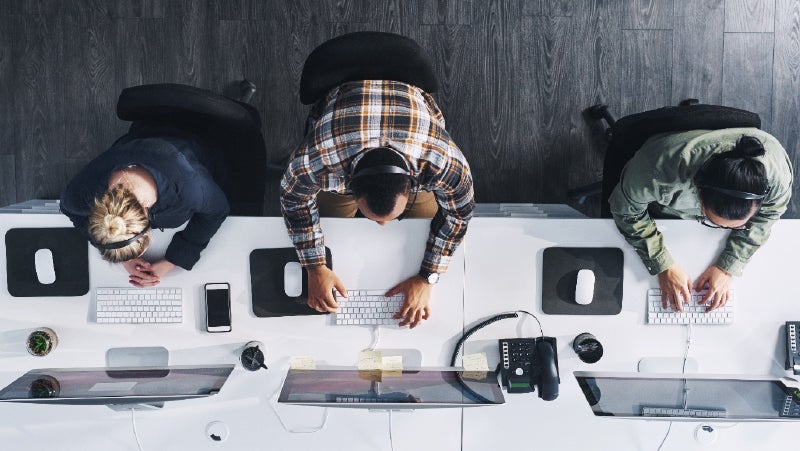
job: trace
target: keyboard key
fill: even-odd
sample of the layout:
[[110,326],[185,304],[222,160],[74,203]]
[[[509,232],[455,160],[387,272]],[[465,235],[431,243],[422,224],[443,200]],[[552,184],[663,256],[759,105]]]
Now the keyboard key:
[[719,410],[680,408],[654,407],[646,407],[642,407],[642,416],[649,417],[672,417],[695,418],[727,418],[727,410]]
[[397,325],[400,320],[391,318],[399,311],[403,304],[403,297],[401,293],[391,297],[382,296],[387,290],[347,290],[348,298],[337,296],[337,301],[340,306],[334,316],[334,325]]
[[182,293],[180,288],[145,288],[137,289],[115,288],[97,288],[95,292],[96,304],[96,317],[97,323],[113,324],[118,323],[140,324],[171,323],[182,323]]
[[647,324],[687,324],[710,325],[723,325],[733,323],[734,295],[733,291],[730,292],[729,298],[727,303],[724,307],[720,307],[710,312],[705,312],[707,305],[697,303],[706,295],[707,291],[693,292],[689,304],[684,306],[684,312],[679,312],[673,311],[671,307],[663,308],[661,298],[661,290],[657,288],[650,288],[647,293],[647,303],[648,307],[647,320]]

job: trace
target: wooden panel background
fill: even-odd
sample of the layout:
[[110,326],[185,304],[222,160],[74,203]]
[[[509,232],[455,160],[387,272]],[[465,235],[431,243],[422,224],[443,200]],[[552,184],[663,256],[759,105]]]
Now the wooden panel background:
[[[436,95],[453,137],[467,156],[474,171],[476,196],[479,202],[568,202],[567,190],[600,179],[604,146],[601,125],[586,121],[581,110],[594,103],[607,102],[617,116],[674,103],[688,97],[752,109],[762,115],[766,129],[784,143],[797,168],[800,163],[800,0],[158,0],[0,0],[0,205],[36,197],[55,198],[80,167],[111,144],[128,126],[115,117],[116,96],[123,88],[143,83],[176,82],[231,93],[236,81],[246,76],[259,86],[252,103],[261,111],[269,160],[280,161],[300,142],[307,108],[298,101],[299,76],[304,59],[315,46],[339,34],[362,30],[391,31],[411,36],[430,52],[442,89]],[[270,180],[265,197],[265,214],[278,215],[277,179]],[[576,207],[592,215],[599,211],[596,198]],[[786,217],[800,217],[800,199],[794,198]]]

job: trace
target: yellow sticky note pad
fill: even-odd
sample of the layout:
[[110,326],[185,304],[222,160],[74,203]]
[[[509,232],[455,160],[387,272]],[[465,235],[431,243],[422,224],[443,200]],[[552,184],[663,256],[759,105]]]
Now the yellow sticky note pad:
[[309,356],[290,356],[290,368],[298,370],[315,370],[315,361],[313,357]]
[[382,356],[382,371],[402,371],[403,367],[402,356]]
[[464,371],[461,376],[465,379],[479,380],[483,380],[487,378],[487,372],[483,371]]
[[371,350],[368,350],[359,352],[358,363],[358,370],[382,370],[382,358],[381,351]]
[[462,364],[464,369],[468,371],[489,371],[487,358],[485,353],[482,352],[480,353],[464,355]]

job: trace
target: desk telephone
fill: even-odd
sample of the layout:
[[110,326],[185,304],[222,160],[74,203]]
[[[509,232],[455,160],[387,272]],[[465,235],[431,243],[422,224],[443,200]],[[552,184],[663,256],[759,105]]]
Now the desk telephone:
[[534,391],[537,384],[539,388],[539,397],[547,401],[555,399],[558,395],[559,376],[556,349],[556,339],[552,337],[544,337],[533,338],[499,339],[499,345],[502,361],[500,369],[503,384],[506,388],[508,393],[525,393]]
[[793,371],[793,374],[798,375],[800,374],[800,351],[798,347],[798,340],[800,340],[800,321],[786,321],[785,326],[786,354],[785,369]]
[[[560,382],[555,337],[547,337],[543,335],[535,338],[526,338],[500,339],[498,343],[502,362],[497,366],[508,393],[527,393],[535,391],[537,385],[539,389],[539,397],[547,401],[557,399],[559,392],[558,388]],[[517,318],[520,312],[536,317],[528,312],[522,311],[497,315],[476,325],[464,334],[455,347],[450,365],[454,366],[458,354],[464,342],[475,332],[497,321],[508,318]]]

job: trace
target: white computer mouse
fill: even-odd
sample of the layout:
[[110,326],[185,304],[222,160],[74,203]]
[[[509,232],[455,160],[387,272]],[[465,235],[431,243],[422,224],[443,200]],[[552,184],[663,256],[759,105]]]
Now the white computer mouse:
[[287,296],[292,297],[299,297],[302,293],[302,268],[300,262],[288,262],[284,268],[284,290]]
[[41,284],[51,284],[55,282],[56,278],[54,267],[53,256],[51,250],[46,248],[42,248],[37,250],[35,254],[35,265],[37,277]]
[[581,305],[586,305],[591,303],[593,299],[595,280],[595,276],[592,270],[586,269],[582,269],[578,271],[575,293],[575,302]]

